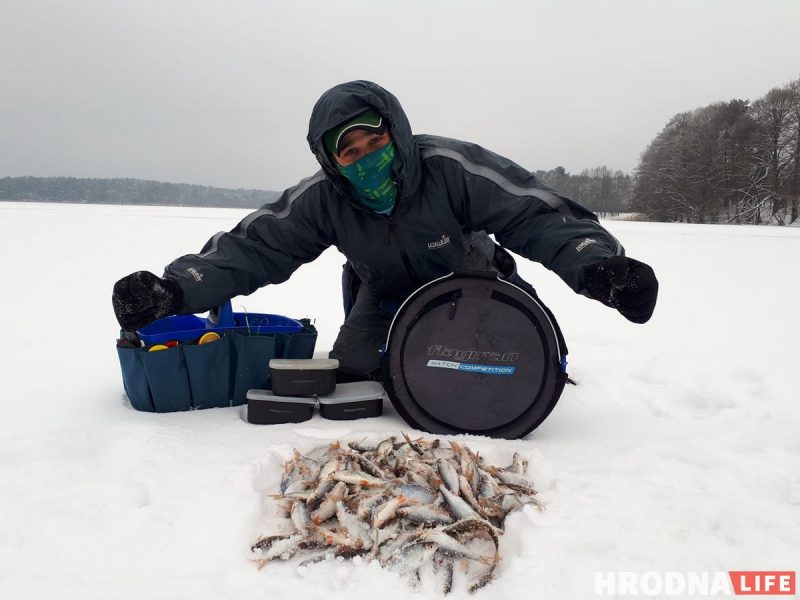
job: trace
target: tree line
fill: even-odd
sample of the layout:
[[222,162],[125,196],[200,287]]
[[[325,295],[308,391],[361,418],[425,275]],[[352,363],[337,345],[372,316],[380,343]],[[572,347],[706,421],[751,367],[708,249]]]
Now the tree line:
[[[231,189],[121,178],[111,179],[56,177],[0,177],[0,201],[17,201],[139,205],[161,205],[215,207],[257,208],[278,198],[280,192],[243,189]],[[536,176],[562,194],[574,199],[602,215],[611,215],[627,210],[632,186],[631,176],[620,171],[612,171],[605,166],[585,170],[577,175],[572,175],[560,167],[547,171],[537,171]]]
[[631,175],[618,170],[613,171],[605,166],[596,167],[591,169],[585,169],[576,175],[570,174],[563,167],[559,166],[548,171],[537,170],[535,176],[560,194],[576,201],[601,216],[613,216],[630,210],[631,196],[633,189],[633,179]]
[[[765,96],[754,101],[738,99],[720,102],[675,115],[644,151],[633,175],[603,166],[571,174],[561,167],[534,173],[544,183],[602,216],[633,212],[647,220],[672,222],[766,224],[787,225],[798,222],[800,210],[800,82],[799,78],[784,86],[773,88]],[[57,202],[257,208],[277,199],[279,192],[221,188],[130,179],[84,179],[65,177],[0,177],[0,200]]]
[[797,222],[800,205],[800,78],[784,86],[773,88],[765,96],[754,101],[737,99],[713,104],[674,116],[643,153],[635,173],[631,209],[654,221],[701,223],[734,223],[786,225]]
[[245,189],[232,189],[121,178],[109,179],[95,179],[64,177],[0,177],[0,200],[104,204],[159,205],[212,207],[257,208],[268,202],[272,202],[279,196],[279,192]]

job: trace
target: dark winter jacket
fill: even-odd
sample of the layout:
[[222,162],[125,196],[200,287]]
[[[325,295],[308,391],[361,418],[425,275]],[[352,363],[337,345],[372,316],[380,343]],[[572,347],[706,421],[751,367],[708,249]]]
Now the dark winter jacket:
[[[198,253],[181,257],[166,267],[165,275],[177,281],[183,291],[184,305],[180,312],[200,312],[219,305],[233,296],[249,294],[262,286],[284,282],[301,265],[316,259],[328,246],[336,246],[350,262],[362,283],[384,297],[401,300],[422,284],[460,268],[490,268],[497,247],[488,234],[493,234],[501,246],[539,263],[557,273],[575,292],[584,293],[583,267],[624,251],[618,241],[599,224],[594,214],[542,184],[530,172],[507,159],[472,143],[430,135],[413,135],[405,114],[396,97],[374,83],[358,80],[333,87],[317,101],[310,120],[308,141],[323,169],[283,193],[280,199],[247,216],[232,231],[217,233]],[[348,193],[348,186],[323,148],[323,133],[371,107],[387,119],[396,147],[394,175],[398,191],[395,209],[391,215],[378,215],[357,204]]]

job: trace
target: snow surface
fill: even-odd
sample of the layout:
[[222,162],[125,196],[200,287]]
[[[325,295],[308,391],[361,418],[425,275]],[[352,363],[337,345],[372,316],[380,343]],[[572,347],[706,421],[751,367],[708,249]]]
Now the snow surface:
[[[219,209],[0,203],[2,297],[0,459],[0,598],[230,599],[289,598],[409,598],[404,581],[372,564],[328,562],[307,568],[275,563],[258,572],[247,559],[247,550],[263,525],[263,495],[277,486],[277,464],[296,445],[304,449],[333,438],[409,430],[388,405],[384,418],[343,423],[315,419],[301,425],[255,426],[244,421],[240,407],[156,415],[134,411],[124,397],[114,343],[117,328],[109,300],[114,280],[137,269],[159,272],[174,256],[197,251],[214,232],[232,227],[246,211]],[[771,227],[678,225],[606,221],[633,257],[653,264],[662,286],[655,317],[645,327],[631,324],[611,310],[572,293],[558,278],[532,262],[520,261],[520,269],[558,316],[570,348],[570,374],[581,385],[567,388],[551,417],[525,441],[466,440],[496,462],[506,462],[516,448],[531,460],[531,475],[549,509],[542,513],[527,509],[509,518],[497,580],[479,594],[488,598],[593,598],[595,571],[725,571],[735,569],[797,570],[800,541],[800,449],[797,389],[800,279],[800,230]],[[316,317],[319,349],[330,348],[342,316],[338,289],[342,257],[331,249],[284,284],[234,301],[252,311]]]

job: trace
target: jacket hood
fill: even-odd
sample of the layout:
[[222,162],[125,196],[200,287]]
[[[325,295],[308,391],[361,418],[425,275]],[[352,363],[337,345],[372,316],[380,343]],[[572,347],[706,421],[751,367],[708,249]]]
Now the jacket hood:
[[419,152],[404,110],[395,96],[377,84],[369,81],[358,80],[337,85],[324,93],[316,103],[312,111],[307,138],[310,147],[324,171],[344,195],[348,197],[347,188],[348,184],[339,173],[333,161],[324,149],[323,136],[330,129],[356,116],[365,110],[372,109],[378,112],[388,123],[396,148],[396,156],[393,168],[393,175],[398,186],[398,201],[415,193],[420,184],[420,165]]

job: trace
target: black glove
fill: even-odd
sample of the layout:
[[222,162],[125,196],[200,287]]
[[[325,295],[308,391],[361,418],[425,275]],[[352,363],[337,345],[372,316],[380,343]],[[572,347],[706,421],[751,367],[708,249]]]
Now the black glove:
[[122,329],[126,331],[135,331],[155,320],[175,313],[182,304],[182,291],[176,282],[170,279],[160,278],[152,273],[145,271],[139,271],[117,281],[113,288],[112,303],[118,321]]
[[584,285],[591,297],[617,310],[626,318],[635,323],[646,323],[650,318],[655,308],[658,292],[658,282],[652,268],[645,263],[623,256],[614,256],[584,268]]

